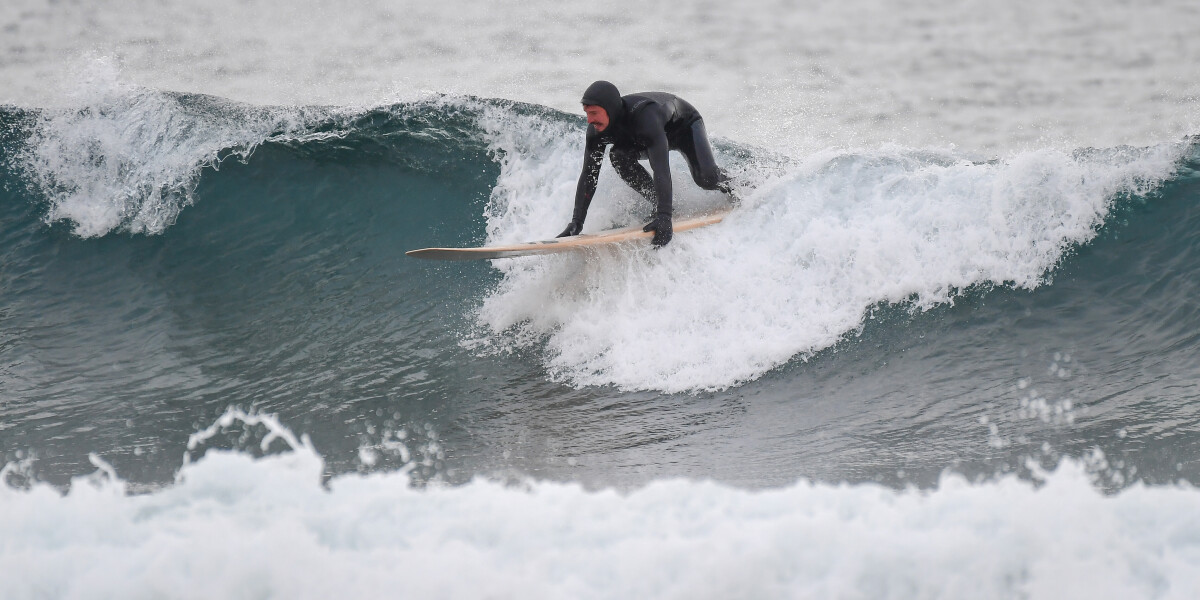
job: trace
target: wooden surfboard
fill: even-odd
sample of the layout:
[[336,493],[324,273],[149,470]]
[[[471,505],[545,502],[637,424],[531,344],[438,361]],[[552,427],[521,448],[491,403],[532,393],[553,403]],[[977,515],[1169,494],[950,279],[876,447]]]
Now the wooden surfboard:
[[[405,255],[417,258],[439,260],[464,260],[491,259],[579,251],[599,246],[652,238],[654,233],[642,231],[643,224],[629,227],[567,237],[509,245],[465,248],[427,248],[408,251]],[[673,223],[673,230],[675,234],[721,222],[729,213],[731,208],[723,208],[716,211],[681,219],[676,219]]]

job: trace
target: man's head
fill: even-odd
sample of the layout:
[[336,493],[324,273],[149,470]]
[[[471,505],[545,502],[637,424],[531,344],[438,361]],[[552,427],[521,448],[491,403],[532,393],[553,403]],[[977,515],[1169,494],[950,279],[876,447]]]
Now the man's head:
[[624,105],[619,92],[615,85],[606,81],[596,81],[586,90],[581,100],[590,125],[598,132],[604,131],[612,121],[620,118],[624,110]]
[[593,126],[597,132],[603,132],[609,123],[609,119],[607,111],[603,107],[596,105],[584,105],[584,111],[587,117],[588,124]]

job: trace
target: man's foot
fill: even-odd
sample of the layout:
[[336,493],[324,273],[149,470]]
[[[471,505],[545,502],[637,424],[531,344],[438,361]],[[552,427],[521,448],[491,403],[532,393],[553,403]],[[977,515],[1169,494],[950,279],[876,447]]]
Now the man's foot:
[[740,206],[742,200],[739,194],[734,189],[728,179],[717,184],[717,189],[727,195],[730,201],[731,206],[736,207]]

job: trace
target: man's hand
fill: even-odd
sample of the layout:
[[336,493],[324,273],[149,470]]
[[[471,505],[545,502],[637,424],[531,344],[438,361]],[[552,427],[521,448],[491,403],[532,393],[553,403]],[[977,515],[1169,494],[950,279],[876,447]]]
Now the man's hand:
[[572,236],[577,235],[581,232],[582,224],[574,220],[572,220],[563,232],[556,236],[557,238]]
[[643,231],[654,231],[655,233],[651,244],[655,247],[661,247],[670,242],[673,236],[672,220],[670,215],[657,213],[651,222],[644,227]]

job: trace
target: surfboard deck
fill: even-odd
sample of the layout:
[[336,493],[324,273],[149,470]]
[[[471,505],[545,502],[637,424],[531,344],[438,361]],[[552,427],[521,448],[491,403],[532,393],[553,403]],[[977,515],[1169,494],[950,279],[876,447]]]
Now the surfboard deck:
[[[652,238],[654,233],[641,231],[644,225],[639,224],[634,226],[547,240],[508,245],[464,248],[427,248],[407,251],[405,255],[417,258],[437,260],[471,260],[505,258],[578,251],[599,246]],[[673,223],[673,230],[676,234],[721,222],[731,212],[732,208],[723,208],[712,212],[681,219],[676,219]]]

